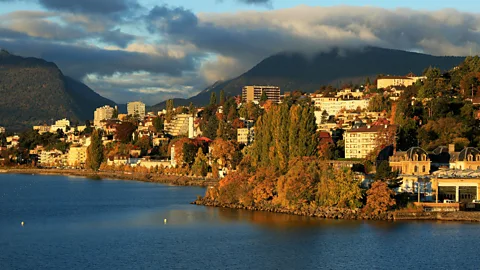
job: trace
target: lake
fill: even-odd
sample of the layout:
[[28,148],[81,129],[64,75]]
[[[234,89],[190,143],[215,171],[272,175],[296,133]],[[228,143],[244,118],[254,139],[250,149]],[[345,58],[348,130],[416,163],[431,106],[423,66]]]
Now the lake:
[[116,180],[91,180],[86,178],[58,176],[16,175],[0,174],[0,269],[220,269],[480,269],[479,245],[480,241],[480,224],[447,222],[383,222],[325,220],[271,213],[205,207],[188,204],[198,196],[204,194],[204,188],[171,186],[159,184]]

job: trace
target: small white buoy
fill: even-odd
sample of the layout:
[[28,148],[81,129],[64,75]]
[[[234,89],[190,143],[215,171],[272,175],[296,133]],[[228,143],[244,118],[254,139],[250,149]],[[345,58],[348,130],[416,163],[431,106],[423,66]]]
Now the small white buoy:
[[164,219],[164,224],[167,224],[167,219]]
[[21,226],[24,226],[24,221],[22,221],[21,224]]

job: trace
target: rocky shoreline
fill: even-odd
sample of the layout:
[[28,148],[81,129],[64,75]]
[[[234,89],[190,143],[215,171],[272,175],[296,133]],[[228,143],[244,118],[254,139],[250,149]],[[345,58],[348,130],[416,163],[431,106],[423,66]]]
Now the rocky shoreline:
[[214,207],[224,208],[241,209],[253,211],[261,211],[294,215],[305,216],[327,219],[335,219],[358,220],[381,220],[394,221],[394,212],[388,212],[384,214],[374,216],[363,213],[360,209],[352,209],[332,207],[321,207],[313,208],[309,207],[304,209],[294,209],[296,210],[274,207],[245,206],[237,204],[225,204],[209,199],[201,197],[190,204]]
[[75,176],[92,178],[97,179],[127,180],[136,181],[158,183],[168,184],[182,186],[193,186],[206,187],[218,184],[218,180],[203,178],[198,178],[186,176],[170,175],[163,175],[143,173],[131,173],[119,172],[101,171],[97,172],[86,170],[76,170],[70,169],[66,170],[60,169],[51,169],[29,168],[2,168],[0,173],[13,174],[28,174],[51,175],[56,175]]

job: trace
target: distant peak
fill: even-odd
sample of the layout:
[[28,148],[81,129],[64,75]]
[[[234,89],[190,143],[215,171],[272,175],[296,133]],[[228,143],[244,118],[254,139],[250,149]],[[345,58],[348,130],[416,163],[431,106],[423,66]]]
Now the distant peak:
[[0,49],[0,55],[11,55],[8,51],[4,49]]

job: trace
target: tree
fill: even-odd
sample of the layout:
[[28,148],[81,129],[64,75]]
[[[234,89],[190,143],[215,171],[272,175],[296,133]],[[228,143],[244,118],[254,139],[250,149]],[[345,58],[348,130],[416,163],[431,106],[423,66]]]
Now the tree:
[[196,109],[193,103],[191,102],[190,102],[188,111],[189,111],[190,114],[194,117],[196,117]]
[[113,119],[119,118],[118,117],[119,112],[118,114],[118,108],[119,107],[115,106],[112,116],[112,120]]
[[220,92],[220,98],[219,105],[223,106],[226,100],[225,98],[225,94],[223,88]]
[[217,138],[212,142],[211,146],[212,152],[211,151],[212,157],[215,161],[219,161],[220,165],[225,166],[230,166],[235,151],[235,147],[233,143],[230,141],[225,140],[221,138]]
[[183,156],[183,160],[186,164],[191,165],[194,161],[195,159],[195,155],[197,151],[197,148],[194,144],[190,143],[184,143],[182,149]]
[[214,92],[211,93],[210,102],[211,107],[212,105],[217,105],[217,100],[216,93]]
[[262,91],[262,94],[260,98],[260,103],[262,103],[262,104],[268,100],[268,97],[265,91]]
[[104,149],[102,141],[100,132],[98,130],[94,130],[91,137],[91,143],[89,147],[87,149],[87,154],[86,167],[95,171],[98,171],[102,162],[104,158],[103,153],[104,153]]
[[153,120],[153,125],[155,129],[155,130],[157,133],[163,131],[164,129],[164,122],[163,118],[159,116],[160,117],[155,117]]
[[393,197],[394,193],[388,186],[385,182],[379,181],[375,181],[367,192],[367,201],[363,211],[370,214],[376,216],[383,214],[397,204]]
[[169,122],[172,120],[173,116],[174,103],[173,99],[171,99],[166,101],[166,121]]
[[132,140],[132,135],[136,128],[135,124],[131,123],[133,122],[123,122],[119,125],[116,128],[116,138],[123,143],[130,143]]
[[206,176],[208,171],[208,160],[203,152],[202,148],[199,148],[194,162],[192,166],[192,174],[198,176]]
[[398,177],[398,171],[392,171],[392,169],[390,166],[388,161],[384,160],[379,164],[379,165],[376,170],[376,173],[374,177],[374,180],[378,181],[382,181],[386,183],[387,184],[389,188],[394,189],[400,187],[402,183],[402,179]]

